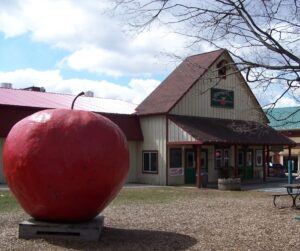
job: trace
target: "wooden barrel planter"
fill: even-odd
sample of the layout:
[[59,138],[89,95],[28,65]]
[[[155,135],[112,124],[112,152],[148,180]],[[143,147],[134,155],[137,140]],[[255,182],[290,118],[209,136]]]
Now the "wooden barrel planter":
[[227,190],[240,191],[241,189],[241,179],[239,178],[227,178],[225,179],[218,179],[218,189],[221,190]]

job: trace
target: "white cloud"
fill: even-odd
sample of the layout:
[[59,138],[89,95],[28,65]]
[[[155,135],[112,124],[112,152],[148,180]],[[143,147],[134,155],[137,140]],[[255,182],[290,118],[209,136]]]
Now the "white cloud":
[[76,70],[85,70],[102,74],[116,76],[130,75],[135,76],[139,75],[143,76],[156,73],[161,73],[172,68],[167,63],[169,59],[165,57],[167,53],[181,55],[185,52],[183,47],[185,42],[184,38],[171,32],[167,27],[156,26],[151,29],[138,34],[125,32],[125,26],[118,16],[113,17],[107,10],[110,5],[110,0],[105,0],[101,1],[95,0],[84,1],[60,0],[18,0],[8,4],[0,3],[0,32],[4,33],[6,37],[12,37],[24,34],[29,34],[33,41],[46,43],[54,47],[63,48],[71,53],[57,65],[61,67],[66,67]]
[[32,69],[23,69],[10,72],[0,72],[0,82],[13,83],[13,88],[23,88],[31,86],[42,86],[49,92],[77,94],[82,91],[93,91],[97,97],[108,98],[127,101],[138,105],[159,83],[159,81],[152,79],[132,79],[127,86],[118,85],[118,84],[106,81],[98,81],[83,79],[63,79],[59,70],[47,71],[39,71]]
[[105,50],[98,48],[84,48],[75,52],[61,61],[59,65],[63,67],[67,65],[69,67],[76,70],[86,70],[92,72],[113,76],[136,75],[149,75],[154,72],[159,73],[163,72],[164,68],[163,65],[160,65],[158,59],[154,57],[149,54],[140,54],[120,53],[112,51]]
[[289,107],[298,106],[300,105],[296,100],[291,97],[287,97],[283,96],[285,97],[281,97],[276,104],[276,107]]

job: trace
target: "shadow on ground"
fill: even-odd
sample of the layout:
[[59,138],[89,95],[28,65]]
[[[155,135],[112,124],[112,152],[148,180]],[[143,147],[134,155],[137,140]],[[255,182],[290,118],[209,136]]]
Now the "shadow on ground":
[[185,235],[177,233],[160,231],[148,230],[139,230],[119,229],[115,228],[105,227],[102,234],[101,239],[97,242],[81,242],[72,240],[68,241],[56,240],[48,240],[49,244],[66,248],[71,248],[75,250],[184,250],[194,245],[198,242],[195,238]]

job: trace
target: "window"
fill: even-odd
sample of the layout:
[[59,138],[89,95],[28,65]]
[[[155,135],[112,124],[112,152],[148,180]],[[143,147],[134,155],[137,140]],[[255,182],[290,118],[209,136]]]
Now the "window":
[[252,166],[253,163],[253,159],[252,152],[253,151],[249,150],[246,152],[246,165],[248,166]]
[[218,71],[218,77],[224,79],[226,79],[227,69],[227,61],[225,60],[220,61],[217,65]]
[[229,167],[230,158],[229,149],[216,149],[215,152],[215,167],[216,169],[220,169],[225,168],[225,169]]
[[215,160],[216,166],[215,166],[217,169],[222,168],[222,150],[216,150],[215,153]]
[[263,150],[257,149],[255,153],[256,166],[262,166],[263,164]]
[[224,151],[224,159],[223,157],[224,161],[224,168],[228,168],[229,166],[229,150],[228,149],[224,149],[223,153]]
[[156,151],[144,151],[143,154],[143,172],[148,173],[158,173],[158,152]]
[[181,168],[182,166],[182,150],[179,148],[173,148],[171,149],[170,150],[170,168]]

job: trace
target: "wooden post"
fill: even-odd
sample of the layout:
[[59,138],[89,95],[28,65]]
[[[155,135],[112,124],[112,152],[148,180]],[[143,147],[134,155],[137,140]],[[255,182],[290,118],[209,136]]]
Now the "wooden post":
[[234,177],[237,178],[238,176],[238,156],[237,145],[234,145]]
[[267,169],[266,172],[267,170],[267,175],[265,176],[269,176],[269,156],[270,158],[269,151],[269,146],[267,146],[267,150],[266,165]]
[[202,186],[201,169],[201,145],[197,145],[196,150],[196,172],[197,176],[196,177],[196,184],[197,188],[201,188]]
[[262,149],[263,155],[263,160],[262,158],[263,162],[262,164],[263,166],[263,182],[266,182],[266,154],[265,150],[266,152],[266,148],[267,147],[263,146],[263,151]]

